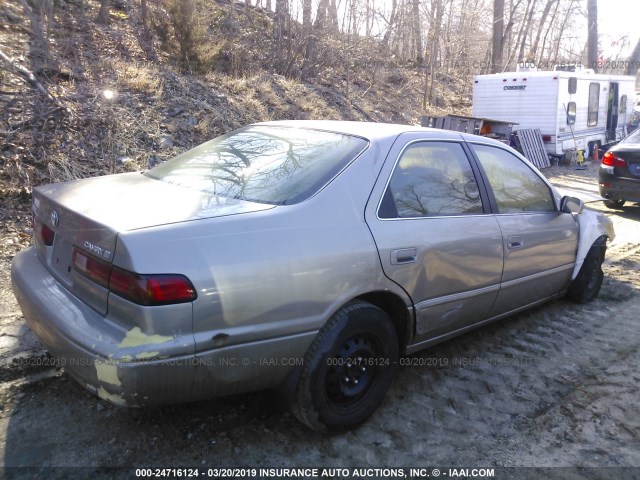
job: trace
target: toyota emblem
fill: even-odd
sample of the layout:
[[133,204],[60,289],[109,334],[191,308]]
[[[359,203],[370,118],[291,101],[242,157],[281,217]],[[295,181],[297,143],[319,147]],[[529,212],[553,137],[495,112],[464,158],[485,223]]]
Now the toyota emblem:
[[52,211],[50,219],[51,219],[51,222],[54,227],[57,227],[59,223],[59,217],[58,213],[54,210],[55,211]]

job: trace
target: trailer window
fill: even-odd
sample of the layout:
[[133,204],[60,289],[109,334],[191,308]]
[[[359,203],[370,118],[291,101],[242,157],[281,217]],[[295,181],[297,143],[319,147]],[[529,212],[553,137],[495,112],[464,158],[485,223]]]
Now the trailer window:
[[622,115],[626,114],[627,106],[627,95],[622,95],[620,99],[619,112],[619,114],[623,114]]
[[569,102],[567,108],[567,125],[574,125],[576,120],[576,102]]
[[590,83],[589,90],[588,115],[588,126],[593,126],[597,125],[598,121],[598,113],[599,99],[600,85],[597,83]]
[[577,91],[577,77],[570,77],[568,80],[568,93],[571,94],[575,94]]

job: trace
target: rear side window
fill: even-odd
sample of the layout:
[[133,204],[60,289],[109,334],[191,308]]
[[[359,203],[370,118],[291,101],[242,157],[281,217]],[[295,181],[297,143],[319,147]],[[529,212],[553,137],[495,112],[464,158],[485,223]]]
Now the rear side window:
[[146,175],[159,180],[223,197],[277,205],[294,204],[309,198],[329,182],[358,155],[368,146],[368,142],[361,138],[343,134],[309,129],[272,126],[249,126],[214,139],[182,154],[150,170]]
[[468,159],[461,145],[457,143],[437,142],[419,142],[411,145],[404,150],[393,172],[379,211],[379,218],[409,218],[433,216],[473,214],[484,213],[477,183]]
[[599,101],[600,85],[597,83],[590,83],[589,89],[588,110],[588,126],[593,126],[597,125],[598,121],[598,113]]
[[543,212],[555,211],[555,202],[549,187],[530,166],[511,153],[503,149],[491,146],[474,144],[472,147],[478,158],[488,178],[491,187],[500,213]]

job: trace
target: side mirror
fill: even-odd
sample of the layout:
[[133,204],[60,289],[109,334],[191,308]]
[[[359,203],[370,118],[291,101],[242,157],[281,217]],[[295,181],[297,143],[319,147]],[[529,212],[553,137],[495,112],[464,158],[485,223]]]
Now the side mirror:
[[582,200],[575,197],[568,196],[564,196],[561,200],[560,209],[563,213],[577,214],[581,213],[584,207],[584,203]]

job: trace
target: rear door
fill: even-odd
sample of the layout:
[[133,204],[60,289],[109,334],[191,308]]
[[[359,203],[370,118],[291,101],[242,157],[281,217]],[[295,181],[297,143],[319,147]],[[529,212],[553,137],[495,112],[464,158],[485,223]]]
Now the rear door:
[[565,288],[570,280],[574,265],[578,242],[579,227],[572,215],[557,210],[557,202],[551,189],[535,170],[508,150],[492,145],[470,144],[491,187],[489,192],[503,237],[504,265],[500,290],[491,316],[507,313],[553,296]]
[[[469,151],[458,135],[444,132],[431,134],[415,133],[401,135],[392,148],[366,210],[366,219],[377,245],[382,266],[386,276],[401,286],[411,297],[416,309],[416,342],[440,336],[485,319],[489,313],[497,296],[502,270],[503,254],[502,235],[496,218],[489,213],[486,191],[478,179],[478,169],[468,160]],[[429,140],[425,135],[435,135],[437,139]]]

